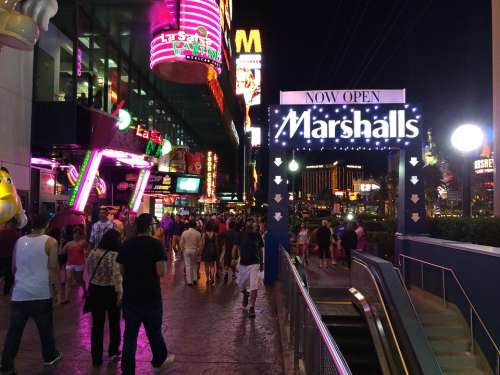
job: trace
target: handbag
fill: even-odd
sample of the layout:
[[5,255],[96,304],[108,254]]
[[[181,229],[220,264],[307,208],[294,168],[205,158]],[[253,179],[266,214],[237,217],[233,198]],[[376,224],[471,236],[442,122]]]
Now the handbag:
[[87,295],[86,295],[84,304],[83,308],[83,312],[86,313],[92,312],[95,306],[95,295],[93,298],[93,293],[91,293],[91,289],[90,287],[91,283],[95,276],[98,268],[100,264],[103,259],[107,254],[109,251],[108,249],[101,257],[98,262],[89,281],[89,286],[87,290]]

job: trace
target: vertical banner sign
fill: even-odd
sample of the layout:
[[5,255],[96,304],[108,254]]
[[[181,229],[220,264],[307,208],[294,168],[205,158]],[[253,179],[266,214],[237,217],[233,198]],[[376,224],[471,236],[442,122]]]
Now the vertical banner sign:
[[[395,104],[368,101],[362,104],[319,104],[304,105],[302,99],[298,100],[298,104],[292,104],[271,106],[269,114],[269,147],[270,151],[269,168],[269,187],[266,248],[266,283],[271,284],[277,279],[279,247],[288,247],[288,206],[287,169],[290,151],[332,150],[347,151],[380,151],[400,149],[398,214],[398,233],[415,235],[427,233],[424,190],[422,171],[423,166],[422,153],[421,115],[418,106],[397,102],[395,98],[391,97]],[[398,100],[403,99],[401,93],[390,92],[387,97],[398,94]]]

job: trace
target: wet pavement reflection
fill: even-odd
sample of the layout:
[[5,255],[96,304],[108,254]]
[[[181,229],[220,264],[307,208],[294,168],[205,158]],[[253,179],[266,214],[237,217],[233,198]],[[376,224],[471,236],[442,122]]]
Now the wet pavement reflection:
[[[231,281],[226,285],[219,281],[216,286],[207,286],[202,272],[200,283],[195,288],[184,285],[183,262],[169,263],[168,274],[162,281],[164,312],[163,330],[169,351],[176,354],[176,364],[164,374],[202,374],[206,375],[235,374],[250,375],[283,374],[282,355],[273,289],[260,289],[256,306],[257,317],[253,320],[248,318],[246,312],[241,307],[241,295],[235,283]],[[54,313],[57,347],[63,354],[63,359],[55,368],[43,369],[38,334],[33,322],[28,323],[24,333],[19,356],[16,361],[16,367],[19,375],[47,374],[68,375],[93,374],[120,374],[119,362],[105,361],[101,369],[93,369],[91,364],[90,347],[90,316],[82,313],[82,301],[80,296],[74,295],[70,304],[55,307]],[[145,332],[141,329],[138,342],[136,374],[147,375],[154,373],[150,364],[151,354]],[[0,296],[0,341],[3,345],[8,322],[8,299]],[[107,348],[107,338],[105,338],[105,348]]]

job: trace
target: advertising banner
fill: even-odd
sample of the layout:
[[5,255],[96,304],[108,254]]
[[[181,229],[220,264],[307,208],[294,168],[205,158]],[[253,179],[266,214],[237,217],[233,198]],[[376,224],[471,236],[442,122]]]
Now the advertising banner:
[[318,90],[296,91],[284,91],[280,92],[280,104],[287,104],[291,105],[296,104],[315,104],[319,105],[326,104],[402,104],[406,103],[405,89],[389,90],[378,90],[370,89],[368,90]]

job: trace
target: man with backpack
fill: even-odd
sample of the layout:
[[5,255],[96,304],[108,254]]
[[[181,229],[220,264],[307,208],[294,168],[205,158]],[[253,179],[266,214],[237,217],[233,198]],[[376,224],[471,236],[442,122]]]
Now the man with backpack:
[[263,250],[264,244],[261,236],[258,230],[258,225],[248,220],[245,227],[245,232],[242,234],[238,245],[235,249],[235,253],[232,259],[237,259],[236,251],[239,249],[240,264],[238,278],[238,285],[243,295],[242,307],[246,308],[250,302],[248,313],[248,318],[255,318],[255,306],[260,280],[259,273],[263,271]]

